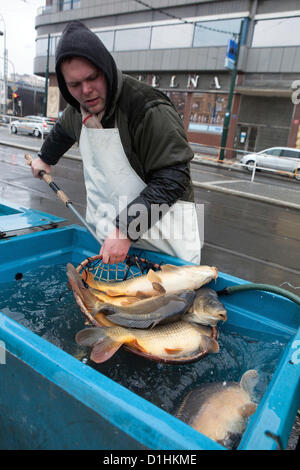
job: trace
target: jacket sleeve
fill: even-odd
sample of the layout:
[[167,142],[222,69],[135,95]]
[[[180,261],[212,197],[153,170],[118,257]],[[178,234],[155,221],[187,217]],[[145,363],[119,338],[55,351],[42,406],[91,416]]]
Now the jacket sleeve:
[[[115,221],[116,226],[133,241],[137,241],[141,236],[165,214],[176,201],[192,193],[189,162],[193,157],[193,153],[188,143],[182,122],[176,111],[168,105],[160,105],[147,112],[141,124],[137,130],[135,138],[135,148],[139,158],[142,162],[147,186],[134,201],[129,204],[117,217]],[[154,205],[159,206],[161,210],[152,210]]]
[[45,140],[38,155],[44,162],[50,165],[55,165],[61,157],[76,141],[68,135],[59,121],[58,121]]

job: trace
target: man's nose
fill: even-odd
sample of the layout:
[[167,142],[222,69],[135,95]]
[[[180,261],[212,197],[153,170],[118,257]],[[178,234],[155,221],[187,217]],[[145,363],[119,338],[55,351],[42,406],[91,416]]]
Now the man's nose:
[[87,81],[83,81],[82,84],[82,93],[86,95],[90,93],[91,89],[91,84]]

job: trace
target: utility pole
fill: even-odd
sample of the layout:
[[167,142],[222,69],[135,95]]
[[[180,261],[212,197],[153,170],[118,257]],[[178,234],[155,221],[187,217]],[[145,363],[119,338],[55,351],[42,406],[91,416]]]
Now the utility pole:
[[3,75],[4,85],[4,97],[3,114],[6,115],[7,113],[7,92],[8,94],[7,85],[7,58],[6,39],[6,24],[3,17],[1,13],[0,14],[0,19],[2,20],[4,27],[3,31],[0,31],[0,35],[2,35],[4,39],[4,43],[3,50],[4,50],[3,57],[4,62],[3,65],[3,71],[4,77]]
[[47,106],[48,90],[48,86],[49,68],[49,58],[50,40],[50,34],[48,34],[47,56],[45,80],[44,99],[43,100],[43,116],[46,117],[47,115]]
[[224,155],[226,146],[231,116],[231,111],[234,92],[235,85],[236,81],[237,73],[238,62],[242,35],[244,24],[244,19],[241,22],[237,45],[236,57],[233,69],[231,72],[231,79],[230,90],[229,92],[227,106],[224,119],[223,130],[221,141],[221,148],[219,156],[219,160],[224,160]]

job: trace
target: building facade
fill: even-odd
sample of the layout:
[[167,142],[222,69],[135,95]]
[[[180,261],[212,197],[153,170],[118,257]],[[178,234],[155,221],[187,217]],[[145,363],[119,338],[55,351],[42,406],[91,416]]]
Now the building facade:
[[[185,0],[46,0],[46,4],[36,17],[36,54],[33,73],[42,76],[49,74],[48,103],[48,115],[56,116],[65,105],[58,91],[54,70],[54,60],[55,48],[63,29],[69,21],[79,19],[97,34],[112,54],[120,70],[164,91],[173,101],[182,117],[189,141],[209,146],[221,146],[224,118],[230,109],[230,120],[226,148],[248,150],[259,150],[272,146],[300,147],[299,131],[300,111],[300,8],[299,0],[206,0],[201,1]],[[239,49],[236,79],[228,66],[228,53],[232,52],[232,44]]]

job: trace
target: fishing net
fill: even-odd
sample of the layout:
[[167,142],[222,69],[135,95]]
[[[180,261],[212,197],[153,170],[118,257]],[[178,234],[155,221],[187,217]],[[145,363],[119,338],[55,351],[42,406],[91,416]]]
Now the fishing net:
[[151,269],[155,271],[161,268],[162,263],[158,264],[150,261],[145,258],[142,258],[135,255],[128,255],[124,262],[115,264],[105,264],[99,254],[86,259],[79,264],[76,269],[81,275],[84,283],[87,271],[91,272],[96,281],[112,282],[123,281],[145,274]]
[[[88,272],[92,273],[95,280],[107,282],[119,282],[123,281],[146,274],[151,269],[155,271],[160,270],[163,263],[153,263],[145,258],[134,255],[128,255],[123,263],[113,264],[105,264],[99,254],[86,259],[79,264],[76,269],[81,276],[84,286],[89,288],[85,280]],[[128,345],[122,345],[124,349],[134,354],[148,359],[155,362],[161,362],[171,364],[175,364],[190,363],[198,361],[206,356],[210,352],[206,351],[201,351],[183,360],[174,358],[166,359],[151,355]],[[107,326],[113,325],[109,321],[107,322],[104,314],[100,320],[101,315],[97,315],[97,320],[91,314],[83,303],[81,298],[74,292],[75,299],[86,319],[86,324],[90,324],[96,327]],[[216,340],[218,336],[217,328],[212,326],[211,331],[211,337]]]

